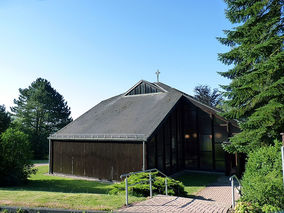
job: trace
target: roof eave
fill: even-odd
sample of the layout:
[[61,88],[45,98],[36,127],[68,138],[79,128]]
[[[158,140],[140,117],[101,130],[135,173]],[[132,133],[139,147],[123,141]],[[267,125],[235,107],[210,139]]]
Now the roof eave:
[[147,140],[148,139],[144,136],[146,135],[130,135],[132,136],[127,135],[115,136],[111,136],[99,135],[101,136],[93,135],[56,135],[52,135],[47,138],[50,140],[63,140],[82,141],[140,141],[142,142]]

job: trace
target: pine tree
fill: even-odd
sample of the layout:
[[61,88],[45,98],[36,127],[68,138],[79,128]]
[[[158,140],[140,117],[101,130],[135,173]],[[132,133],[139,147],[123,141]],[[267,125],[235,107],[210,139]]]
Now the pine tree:
[[43,158],[48,152],[48,142],[47,137],[51,134],[57,131],[72,121],[70,109],[67,104],[62,95],[59,94],[56,90],[52,88],[51,84],[46,79],[39,78],[34,82],[27,88],[23,89],[19,89],[20,94],[18,100],[13,100],[16,106],[11,108],[12,112],[13,112],[16,119],[14,123],[15,123],[18,128],[30,136],[31,143],[35,158]]
[[228,7],[226,11],[226,16],[236,27],[231,30],[225,30],[225,38],[217,38],[221,43],[230,47],[230,52],[219,54],[219,60],[228,65],[232,65],[232,68],[225,72],[219,73],[225,77],[231,79],[231,84],[222,87],[226,90],[225,94],[229,99],[227,102],[231,109],[224,114],[227,118],[239,120],[242,132],[236,135],[230,139],[231,143],[226,149],[231,152],[242,152],[246,153],[254,149],[262,146],[271,144],[274,138],[278,138],[280,133],[284,131],[284,62],[283,43],[284,39],[283,32],[283,0],[225,0]]

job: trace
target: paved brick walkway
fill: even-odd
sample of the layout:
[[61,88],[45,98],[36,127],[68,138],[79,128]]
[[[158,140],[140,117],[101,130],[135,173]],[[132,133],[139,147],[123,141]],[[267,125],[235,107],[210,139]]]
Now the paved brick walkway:
[[[232,201],[231,188],[231,184],[228,177],[222,176],[214,183],[202,190],[197,194],[197,199],[199,195],[200,198],[205,198],[206,200],[210,200],[221,205],[223,205],[229,208],[231,207]],[[238,190],[235,190],[235,198],[238,199],[239,199],[240,195],[236,192]]]
[[[195,196],[191,198],[187,198],[172,196],[158,195],[152,198],[142,202],[133,205],[129,207],[125,207],[119,210],[121,212],[180,212],[203,213],[214,213],[218,212],[219,213],[228,212],[231,206],[231,191],[230,182],[228,181],[228,177],[220,177],[217,182],[209,186],[202,190]],[[238,199],[238,195],[236,194],[236,195]]]

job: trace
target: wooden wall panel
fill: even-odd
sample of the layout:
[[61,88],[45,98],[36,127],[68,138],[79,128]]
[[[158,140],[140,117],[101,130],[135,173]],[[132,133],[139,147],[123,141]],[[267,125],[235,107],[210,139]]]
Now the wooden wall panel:
[[[62,162],[62,168],[61,172],[65,174],[73,174],[73,166],[72,155],[72,151],[73,147],[72,146],[68,146],[68,143],[66,142],[55,142],[58,143],[58,146],[61,146],[62,150],[61,154]],[[55,160],[54,162],[54,166],[56,164]],[[57,172],[56,170],[53,171]]]
[[143,158],[143,147],[142,143],[134,142],[114,142],[80,141],[53,141],[54,145],[54,155],[53,160],[55,173],[72,174],[70,175],[93,177],[101,179],[114,180],[120,180],[120,174],[142,170]]
[[[52,160],[53,166],[53,171],[60,172],[62,172],[62,155],[61,157],[62,151],[62,147],[59,143],[53,142],[53,162]],[[55,161],[58,163],[54,164],[54,162]]]

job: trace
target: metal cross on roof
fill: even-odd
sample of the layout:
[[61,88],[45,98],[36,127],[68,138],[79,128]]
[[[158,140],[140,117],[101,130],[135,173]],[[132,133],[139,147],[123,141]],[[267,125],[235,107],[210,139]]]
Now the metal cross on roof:
[[157,75],[157,82],[159,82],[159,76],[160,72],[159,69],[158,69],[155,74]]

